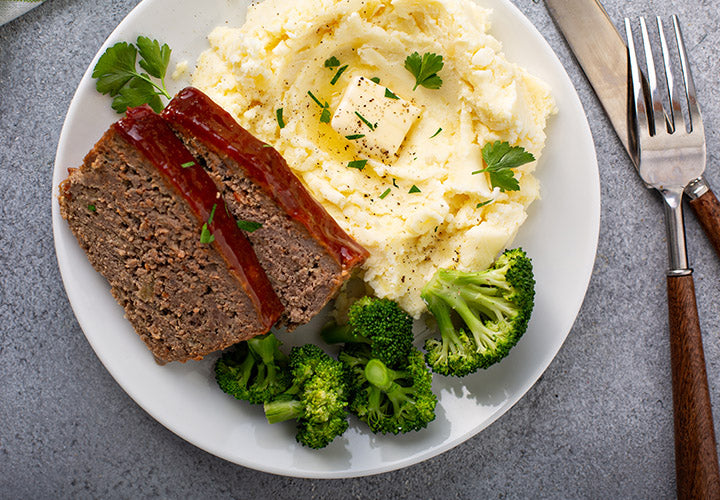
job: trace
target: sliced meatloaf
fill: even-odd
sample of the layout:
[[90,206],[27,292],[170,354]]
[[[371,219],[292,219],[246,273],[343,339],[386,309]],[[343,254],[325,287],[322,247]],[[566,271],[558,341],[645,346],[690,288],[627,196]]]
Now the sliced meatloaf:
[[243,128],[225,111],[199,90],[188,87],[177,94],[161,114],[215,181],[234,217],[241,220],[263,224],[260,228],[247,234],[274,288],[286,309],[284,321],[289,329],[307,322],[329,301],[354,268],[360,265],[367,258],[368,252],[344,232],[320,204],[314,200],[277,151],[253,136]]
[[228,214],[214,183],[161,118],[147,107],[129,109],[126,117],[110,127],[85,158],[82,166],[70,170],[70,176],[61,184],[59,199],[61,212],[95,269],[109,281],[113,295],[124,308],[128,320],[156,357],[163,361],[198,359],[209,353],[268,331],[281,315],[283,307],[273,290],[248,241]]

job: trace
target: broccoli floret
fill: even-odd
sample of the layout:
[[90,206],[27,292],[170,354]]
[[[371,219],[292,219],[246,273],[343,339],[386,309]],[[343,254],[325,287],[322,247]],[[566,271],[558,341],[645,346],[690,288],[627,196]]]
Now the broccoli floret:
[[354,395],[349,409],[369,426],[373,432],[398,434],[422,429],[435,418],[435,407],[438,400],[431,390],[432,374],[427,368],[422,353],[413,347],[399,368],[391,369],[379,359],[372,357],[371,350],[368,346],[361,344],[346,344],[338,358],[347,366]]
[[274,334],[270,333],[238,343],[232,350],[225,353],[218,360],[215,365],[215,374],[217,382],[222,390],[238,399],[247,401],[256,404],[271,400],[290,386],[290,379],[288,367],[288,357],[278,349],[281,344]]
[[372,357],[377,358],[390,367],[395,367],[405,359],[412,348],[413,336],[413,322],[412,317],[402,310],[396,302],[388,299],[381,299],[367,296],[357,300],[350,308],[348,314],[348,321],[347,325],[328,324],[321,332],[321,336],[327,343],[362,343],[370,346],[372,353]]
[[[488,270],[475,272],[439,269],[423,289],[421,295],[429,310],[437,320],[442,340],[430,339],[426,342],[426,361],[433,371],[445,375],[464,376],[481,368],[485,368],[503,359],[526,331],[534,303],[534,279],[531,261],[522,249],[512,249],[504,252]],[[455,310],[467,329],[456,329],[451,318],[451,310]]]
[[293,419],[297,420],[297,441],[306,446],[316,449],[325,447],[336,437],[344,433],[348,426],[347,413],[348,398],[350,394],[347,384],[347,376],[343,364],[332,358],[316,345],[307,344],[301,347],[293,347],[290,354],[290,370],[292,377],[292,386],[272,401],[265,402],[264,409],[267,420],[272,423]]

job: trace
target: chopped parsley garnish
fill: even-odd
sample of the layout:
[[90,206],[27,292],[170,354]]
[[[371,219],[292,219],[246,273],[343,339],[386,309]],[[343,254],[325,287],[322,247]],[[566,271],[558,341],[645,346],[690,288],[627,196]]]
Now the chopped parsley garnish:
[[331,81],[331,85],[335,85],[339,79],[342,74],[347,70],[348,66],[349,65],[344,65],[338,69],[336,73],[333,77]]
[[433,138],[436,137],[440,132],[441,134],[442,128],[439,128],[430,138]]
[[480,208],[491,203],[493,200],[494,199],[490,199],[483,202],[481,202],[476,205],[476,209],[479,208]]
[[215,238],[214,237],[210,232],[207,227],[207,223],[204,223],[202,229],[200,238],[200,242],[203,244],[208,244],[213,242]]
[[356,110],[355,114],[359,117],[361,121],[373,131],[374,131],[377,126],[377,124],[373,124],[370,122],[358,112]]
[[262,224],[254,221],[237,220],[237,227],[244,231],[249,233],[253,232],[262,227]]
[[331,116],[329,109],[329,104],[326,100],[323,104],[311,91],[307,91],[308,95],[314,100],[316,104],[322,108],[320,120],[321,123],[330,123]]
[[93,204],[89,204],[87,207],[89,211],[94,212],[96,211],[96,206]]
[[[159,96],[171,98],[165,86],[165,78],[171,54],[171,50],[167,44],[160,45],[158,41],[140,35],[137,39],[137,47],[131,43],[120,42],[108,48],[99,59],[93,70],[92,77],[97,79],[96,88],[101,94],[109,94],[113,99],[111,106],[117,113],[124,113],[128,107],[133,107],[148,104],[156,112],[160,112],[164,106]],[[136,62],[138,52],[141,57],[139,64],[144,72],[138,72]],[[151,77],[161,80],[159,84],[155,83]]]
[[276,111],[276,117],[279,128],[282,129],[285,127],[285,123],[283,119],[283,108],[278,108]]
[[387,188],[379,197],[381,199],[383,199],[391,192],[391,188]]
[[217,204],[213,204],[210,215],[207,222],[203,224],[201,232],[200,241],[203,244],[207,244],[212,243],[215,239],[214,235],[209,231],[208,227],[212,222],[216,208]]
[[380,83],[380,78],[378,77],[374,77],[369,80],[375,83],[378,84]]
[[194,161],[191,161],[183,163],[180,166],[183,168],[187,168],[195,165],[195,163]]
[[483,169],[472,172],[473,175],[479,173],[488,172],[491,184],[493,188],[497,187],[502,191],[516,191],[520,189],[519,184],[512,169],[535,160],[533,155],[520,146],[511,147],[507,141],[496,141],[493,143],[487,143],[482,149],[483,160],[487,166]]
[[334,56],[333,56],[324,61],[324,67],[329,68],[334,68],[340,66],[340,61]]
[[322,123],[330,123],[331,119],[330,110],[329,112],[329,107],[326,106],[322,111],[320,119],[321,124]]
[[360,170],[364,169],[365,165],[367,164],[367,160],[357,160],[353,161],[350,161],[347,166],[350,168],[354,168]]
[[265,148],[270,148],[273,147],[269,144],[264,144],[260,147]]
[[421,191],[417,186],[413,184],[408,193],[410,194],[415,193],[420,193]]
[[425,53],[421,57],[417,51],[406,58],[404,67],[415,77],[416,81],[413,91],[419,86],[423,86],[429,89],[436,89],[440,88],[442,84],[442,79],[436,74],[444,67],[443,56],[432,53]]
[[394,99],[399,99],[399,97],[391,91],[390,90],[386,88],[384,96],[387,98]]
[[349,135],[345,136],[346,139],[351,140],[356,140],[365,137],[365,134],[351,134],[353,135]]

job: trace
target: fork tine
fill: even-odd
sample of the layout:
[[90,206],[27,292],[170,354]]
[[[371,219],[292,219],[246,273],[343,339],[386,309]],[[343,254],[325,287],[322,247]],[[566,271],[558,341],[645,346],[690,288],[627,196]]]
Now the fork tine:
[[656,19],[661,45],[664,66],[664,70],[670,102],[669,119],[668,127],[671,132],[675,132],[678,126],[676,120],[683,122],[682,110],[680,102],[678,97],[674,79],[668,46],[664,31],[662,19],[658,16]]
[[650,90],[651,106],[649,112],[652,118],[654,127],[651,131],[651,136],[659,133],[666,124],[665,112],[659,94],[657,82],[657,78],[650,39],[647,28],[646,22],[644,17],[640,17],[641,32],[646,62],[647,76]]
[[647,113],[643,90],[642,79],[636,53],[632,29],[629,18],[624,19],[625,24],[631,80],[632,103],[637,127],[637,133],[638,139],[649,135],[649,126]]
[[673,15],[672,17],[678,50],[680,58],[683,79],[685,90],[685,94],[687,101],[690,125],[689,130],[692,131],[697,130],[699,132],[703,130],[702,120],[698,104],[696,98],[696,92],[694,82],[688,61],[688,59],[677,15]]

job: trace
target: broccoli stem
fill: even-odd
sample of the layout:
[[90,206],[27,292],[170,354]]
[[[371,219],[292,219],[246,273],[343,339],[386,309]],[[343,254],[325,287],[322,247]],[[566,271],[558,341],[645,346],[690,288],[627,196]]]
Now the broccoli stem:
[[278,349],[280,343],[274,335],[252,338],[247,341],[249,349],[262,360],[265,364],[271,364],[276,357],[284,357]]
[[457,335],[451,318],[449,306],[441,300],[437,300],[434,295],[427,304],[430,311],[436,319],[442,338],[442,346],[441,355],[442,359],[447,359],[449,349],[455,352],[460,341]]
[[278,377],[276,366],[276,359],[281,359],[286,357],[279,349],[280,341],[273,335],[269,335],[262,337],[255,337],[247,341],[248,347],[252,353],[262,361],[262,366],[258,366],[258,372],[262,371],[267,373],[259,373],[259,378],[265,379],[265,388],[274,382]]
[[276,423],[288,420],[301,418],[305,413],[305,409],[303,403],[297,400],[285,400],[281,399],[270,402],[264,403],[264,409],[266,417],[269,423]]
[[252,354],[248,352],[246,357],[241,364],[236,367],[228,366],[228,369],[234,372],[238,378],[237,382],[239,386],[245,386],[248,382],[252,374],[252,370],[255,364]]
[[339,325],[335,323],[331,323],[323,328],[321,332],[321,336],[325,342],[330,344],[343,343],[361,343],[370,344],[371,340],[363,336],[356,333],[350,324],[343,325]]
[[[461,287],[445,285],[438,293],[443,297],[445,308],[449,307],[456,311],[465,323],[472,334],[476,343],[478,352],[481,352],[487,348],[495,342],[494,332],[487,328],[477,314],[469,305],[464,295]],[[445,313],[440,315],[442,319],[437,318],[442,335],[445,328],[444,335],[448,335],[448,339],[457,344],[458,340],[450,319],[449,309]],[[490,299],[485,294],[478,298],[478,304],[482,303],[482,299]],[[445,342],[443,343],[443,354],[447,354]],[[493,300],[487,300],[487,304],[491,304]],[[429,307],[435,316],[435,311]],[[494,313],[490,316],[497,316]]]
[[405,388],[395,383],[395,389],[386,393],[388,398],[392,404],[394,413],[397,415],[401,413],[404,406],[407,402],[412,399],[408,396],[413,393],[413,388]]
[[484,315],[497,321],[514,313],[515,309],[512,303],[503,297],[496,295],[497,291],[491,288],[474,286],[472,287],[463,288],[460,292],[461,297]]
[[379,360],[373,358],[368,361],[365,370],[365,375],[370,383],[378,389],[373,391],[375,398],[371,398],[371,407],[380,410],[380,398],[381,392],[385,393],[393,408],[394,414],[399,414],[403,406],[409,399],[408,394],[412,393],[413,389],[402,387],[395,381],[405,376],[404,372],[393,370],[389,368]]
[[485,270],[477,281],[484,286],[489,286],[508,291],[510,287],[506,277],[506,274],[510,266],[508,261],[503,267]]
[[390,369],[383,363],[379,360],[374,358],[369,360],[365,368],[365,375],[369,382],[382,391],[387,392],[392,386],[396,377],[396,372]]
[[473,312],[464,298],[460,293],[446,293],[444,297],[449,306],[459,314],[462,319],[473,333],[478,330],[483,326],[482,322],[478,316]]

